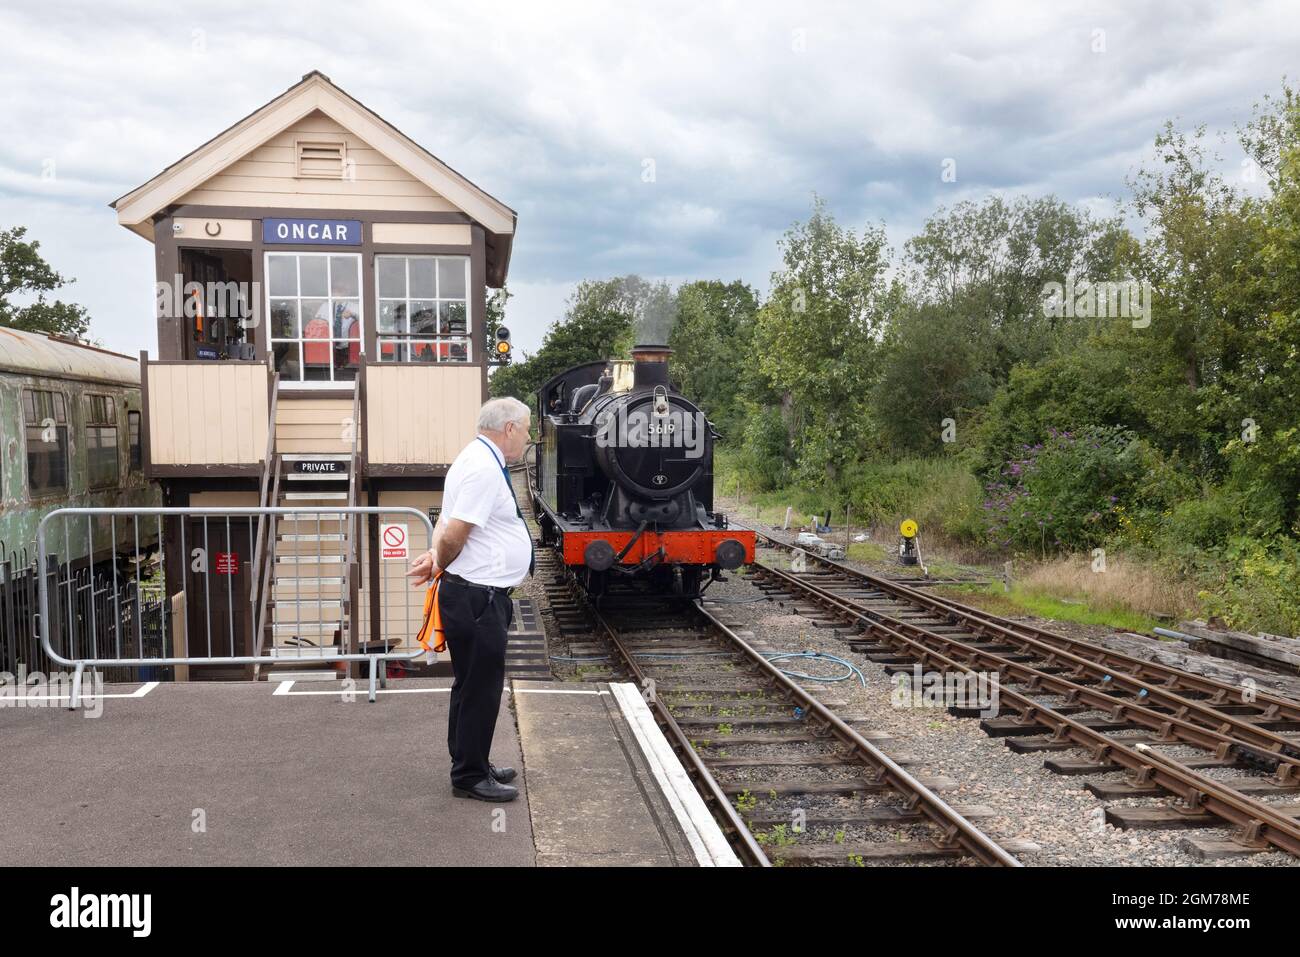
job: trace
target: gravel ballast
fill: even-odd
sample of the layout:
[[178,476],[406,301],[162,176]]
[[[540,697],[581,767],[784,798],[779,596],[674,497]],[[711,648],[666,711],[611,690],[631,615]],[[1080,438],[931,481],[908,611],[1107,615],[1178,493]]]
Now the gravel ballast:
[[[763,650],[779,652],[818,651],[849,660],[861,669],[867,686],[856,680],[815,684],[846,703],[834,711],[869,716],[869,729],[894,736],[882,750],[909,754],[918,762],[908,767],[913,774],[955,778],[958,787],[942,794],[950,804],[977,804],[992,808],[995,816],[979,821],[981,829],[998,840],[1018,839],[1033,842],[1040,849],[1017,854],[1024,864],[1054,866],[1096,865],[1103,866],[1293,866],[1300,862],[1283,853],[1262,853],[1234,859],[1204,862],[1183,848],[1184,837],[1228,839],[1228,829],[1200,829],[1193,831],[1123,831],[1104,822],[1105,805],[1162,806],[1162,800],[1145,798],[1103,803],[1083,788],[1084,778],[1056,775],[1042,767],[1045,756],[1079,755],[1083,752],[1015,753],[980,730],[977,719],[953,717],[943,706],[899,706],[896,682],[881,667],[852,651],[835,630],[813,626],[809,620],[772,600],[753,601],[764,594],[743,577],[731,576],[729,581],[711,586],[706,607],[735,630],[752,634],[752,641]],[[833,663],[802,660],[785,666],[808,672],[834,674],[843,670]],[[1094,776],[1098,780],[1122,780],[1122,774]]]

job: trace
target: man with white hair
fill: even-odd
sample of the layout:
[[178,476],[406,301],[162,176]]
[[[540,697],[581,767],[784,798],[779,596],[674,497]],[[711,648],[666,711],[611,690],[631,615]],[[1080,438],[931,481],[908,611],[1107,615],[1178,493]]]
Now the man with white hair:
[[514,611],[509,592],[533,571],[533,540],[523,519],[506,466],[521,459],[529,440],[530,408],[515,398],[497,398],[484,403],[479,413],[477,437],[457,456],[446,477],[441,514],[435,530],[434,548],[415,560],[408,575],[418,587],[442,570],[436,599],[454,675],[450,699],[448,746],[452,758],[451,779],[455,796],[494,802],[514,801],[518,789],[508,783],[517,775],[513,768],[495,768],[488,760],[504,684],[507,635]]

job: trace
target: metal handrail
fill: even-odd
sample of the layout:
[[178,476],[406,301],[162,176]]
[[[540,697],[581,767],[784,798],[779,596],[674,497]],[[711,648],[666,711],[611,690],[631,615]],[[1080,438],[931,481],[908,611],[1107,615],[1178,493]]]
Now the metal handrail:
[[[359,592],[357,577],[357,550],[356,546],[360,517],[355,517],[347,521],[345,593],[347,597],[345,606],[347,641],[345,648],[359,647],[357,631],[357,600]],[[349,483],[347,505],[354,508],[357,500],[358,474],[360,465],[359,450],[359,438],[362,427],[360,417],[361,381],[357,379],[354,386],[352,450],[349,465]]]
[[[269,407],[267,444],[264,459],[264,467],[259,496],[259,506],[266,507],[271,504],[267,497],[271,488],[273,471],[278,471],[278,463],[275,451],[275,429],[277,413],[279,373],[275,372],[272,377]],[[265,518],[261,517],[258,522],[253,564],[255,569],[259,567],[263,547]]]
[[[257,590],[258,599],[255,617],[255,629],[254,638],[259,655],[267,645],[267,626],[268,604],[274,584],[274,571],[276,558],[274,516],[267,523],[269,530],[260,564],[256,555],[253,562],[254,585]],[[270,503],[278,500],[281,461],[278,453],[273,453],[269,501],[263,502],[263,507],[270,507]],[[254,679],[260,677],[260,666],[254,665]],[[262,523],[264,519],[259,518],[259,537]]]
[[[268,522],[266,516],[259,516],[256,536],[250,586],[250,600],[256,604],[254,641],[259,653],[264,649],[268,595],[273,585],[274,551],[274,518]],[[278,371],[273,371],[271,378],[267,441],[259,500],[259,507],[268,507],[277,499],[279,477],[279,457],[275,450],[279,376]],[[260,666],[254,666],[254,679],[260,677]]]

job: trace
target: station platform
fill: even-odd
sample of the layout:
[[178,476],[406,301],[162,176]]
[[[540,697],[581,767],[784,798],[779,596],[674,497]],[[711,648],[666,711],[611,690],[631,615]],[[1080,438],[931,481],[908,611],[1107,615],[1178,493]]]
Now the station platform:
[[693,821],[676,790],[686,772],[668,766],[641,713],[619,687],[514,681],[504,696],[493,751],[494,764],[519,768],[520,799],[504,805],[452,797],[445,734],[450,678],[391,680],[373,704],[366,700],[365,687],[318,681],[156,683],[109,685],[89,710],[68,711],[65,701],[0,699],[0,842],[8,865],[212,866],[229,865],[395,865],[496,866],[640,864],[688,866],[727,862],[725,841]]
[[739,866],[739,862],[658,727],[634,684],[515,681],[513,685],[518,729],[529,785],[529,805],[539,866]]

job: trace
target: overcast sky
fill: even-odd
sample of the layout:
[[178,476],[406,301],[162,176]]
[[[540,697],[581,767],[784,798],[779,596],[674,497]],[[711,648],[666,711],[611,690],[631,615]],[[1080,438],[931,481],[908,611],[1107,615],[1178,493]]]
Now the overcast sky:
[[[533,349],[578,280],[633,272],[677,282],[697,278],[742,279],[765,291],[779,258],[776,241],[820,193],[845,224],[883,223],[898,247],[936,206],[989,193],[1057,196],[1100,208],[1117,198],[1165,119],[1229,130],[1296,65],[1300,16],[1289,2],[927,3],[654,2],[650,3],[292,3],[0,2],[0,227],[25,224],[57,269],[78,280],[66,296],[90,308],[92,336],[123,352],[155,351],[152,245],[118,225],[109,203],[316,69],[520,214],[509,281],[515,345]],[[955,182],[942,178],[946,159],[955,163]]]

